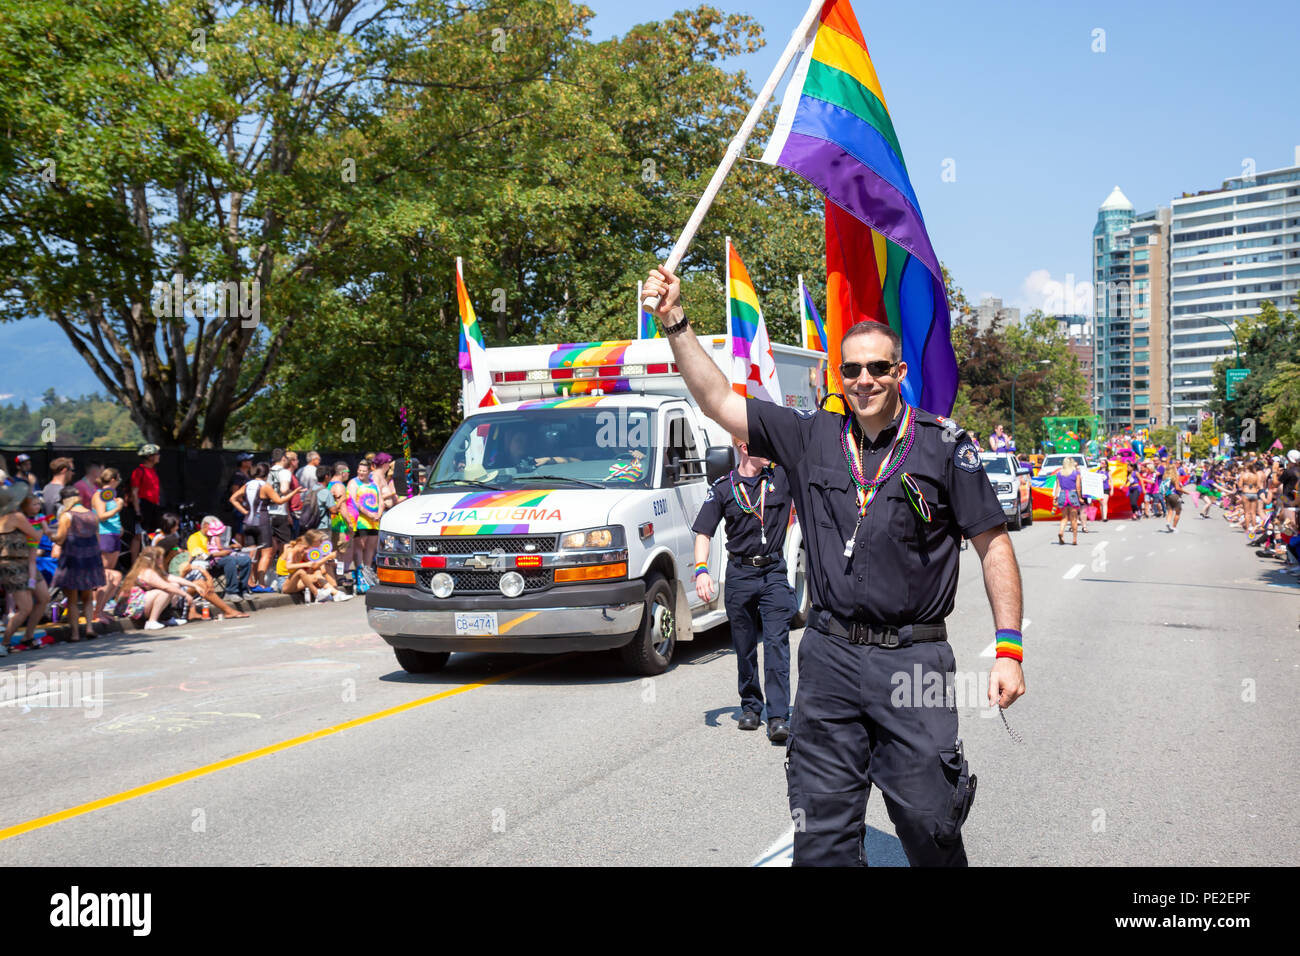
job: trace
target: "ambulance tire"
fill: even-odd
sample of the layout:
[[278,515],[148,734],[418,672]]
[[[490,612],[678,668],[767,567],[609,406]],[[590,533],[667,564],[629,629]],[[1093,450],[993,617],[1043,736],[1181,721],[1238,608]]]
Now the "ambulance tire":
[[675,649],[676,629],[674,621],[675,595],[672,584],[658,573],[648,575],[642,623],[636,635],[620,651],[624,665],[635,674],[645,676],[659,675],[668,669]]
[[406,672],[414,674],[432,673],[441,670],[446,664],[450,656],[450,652],[427,652],[398,647],[393,649],[398,662]]

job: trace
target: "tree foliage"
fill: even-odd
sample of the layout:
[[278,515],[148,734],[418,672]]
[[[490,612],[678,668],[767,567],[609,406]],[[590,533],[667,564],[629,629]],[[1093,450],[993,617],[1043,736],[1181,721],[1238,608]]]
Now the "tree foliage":
[[1241,447],[1269,449],[1277,439],[1287,448],[1300,447],[1300,372],[1297,343],[1300,339],[1300,296],[1290,310],[1282,311],[1271,301],[1263,302],[1259,313],[1238,323],[1236,329],[1243,367],[1249,368],[1251,373],[1235,385],[1235,399],[1226,401],[1226,370],[1236,366],[1236,355],[1216,362],[1213,371],[1213,399],[1209,406],[1225,424],[1225,430]]
[[128,412],[119,404],[101,395],[73,398],[59,397],[51,387],[44,393],[40,406],[33,410],[25,402],[20,405],[0,405],[0,443],[12,446],[32,446],[45,443],[50,436],[55,447],[82,446],[111,447],[135,447],[143,442],[143,437],[132,421]]

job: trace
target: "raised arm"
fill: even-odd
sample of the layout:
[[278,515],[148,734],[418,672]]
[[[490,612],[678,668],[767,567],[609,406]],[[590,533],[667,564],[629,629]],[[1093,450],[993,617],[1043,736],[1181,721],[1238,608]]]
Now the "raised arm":
[[[677,365],[691,394],[704,414],[720,425],[723,429],[745,441],[749,441],[746,399],[732,390],[726,377],[703,348],[688,325],[682,332],[670,335],[665,331]],[[660,297],[655,315],[665,329],[680,323],[686,318],[680,297],[680,280],[660,266],[650,273],[643,287],[643,298]]]

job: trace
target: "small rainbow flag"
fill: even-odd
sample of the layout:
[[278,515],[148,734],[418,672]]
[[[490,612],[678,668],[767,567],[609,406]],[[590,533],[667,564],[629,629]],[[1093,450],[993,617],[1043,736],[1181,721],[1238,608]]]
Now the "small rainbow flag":
[[803,348],[815,351],[827,351],[825,328],[821,317],[803,280],[802,275],[798,275],[799,291],[799,303],[802,320],[801,326],[803,342]]
[[867,46],[849,0],[825,0],[816,29],[810,30],[762,161],[794,171],[826,196],[828,365],[838,377],[840,333],[859,321],[874,320],[888,323],[901,337],[908,372],[901,389],[908,403],[945,417],[950,413],[957,389],[958,369],[950,338],[950,320],[939,261],[932,247]]
[[638,329],[637,339],[648,339],[661,338],[662,334],[653,315],[644,308],[643,301],[643,283],[638,280],[637,289]]
[[458,366],[462,371],[464,395],[464,412],[467,416],[473,409],[500,404],[491,386],[491,378],[486,356],[484,339],[463,279],[461,257],[456,258],[456,288],[461,324],[460,328]]
[[727,295],[727,326],[730,337],[733,360],[732,388],[739,394],[783,404],[773,355],[755,288],[746,269],[729,237],[726,241],[727,255],[726,277]]

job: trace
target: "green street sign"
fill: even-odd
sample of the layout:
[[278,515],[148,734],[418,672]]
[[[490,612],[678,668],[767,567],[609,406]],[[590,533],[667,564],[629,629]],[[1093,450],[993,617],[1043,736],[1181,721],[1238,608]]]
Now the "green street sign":
[[1247,377],[1251,370],[1244,368],[1234,368],[1225,370],[1226,395],[1225,400],[1232,401],[1236,396],[1236,385]]

